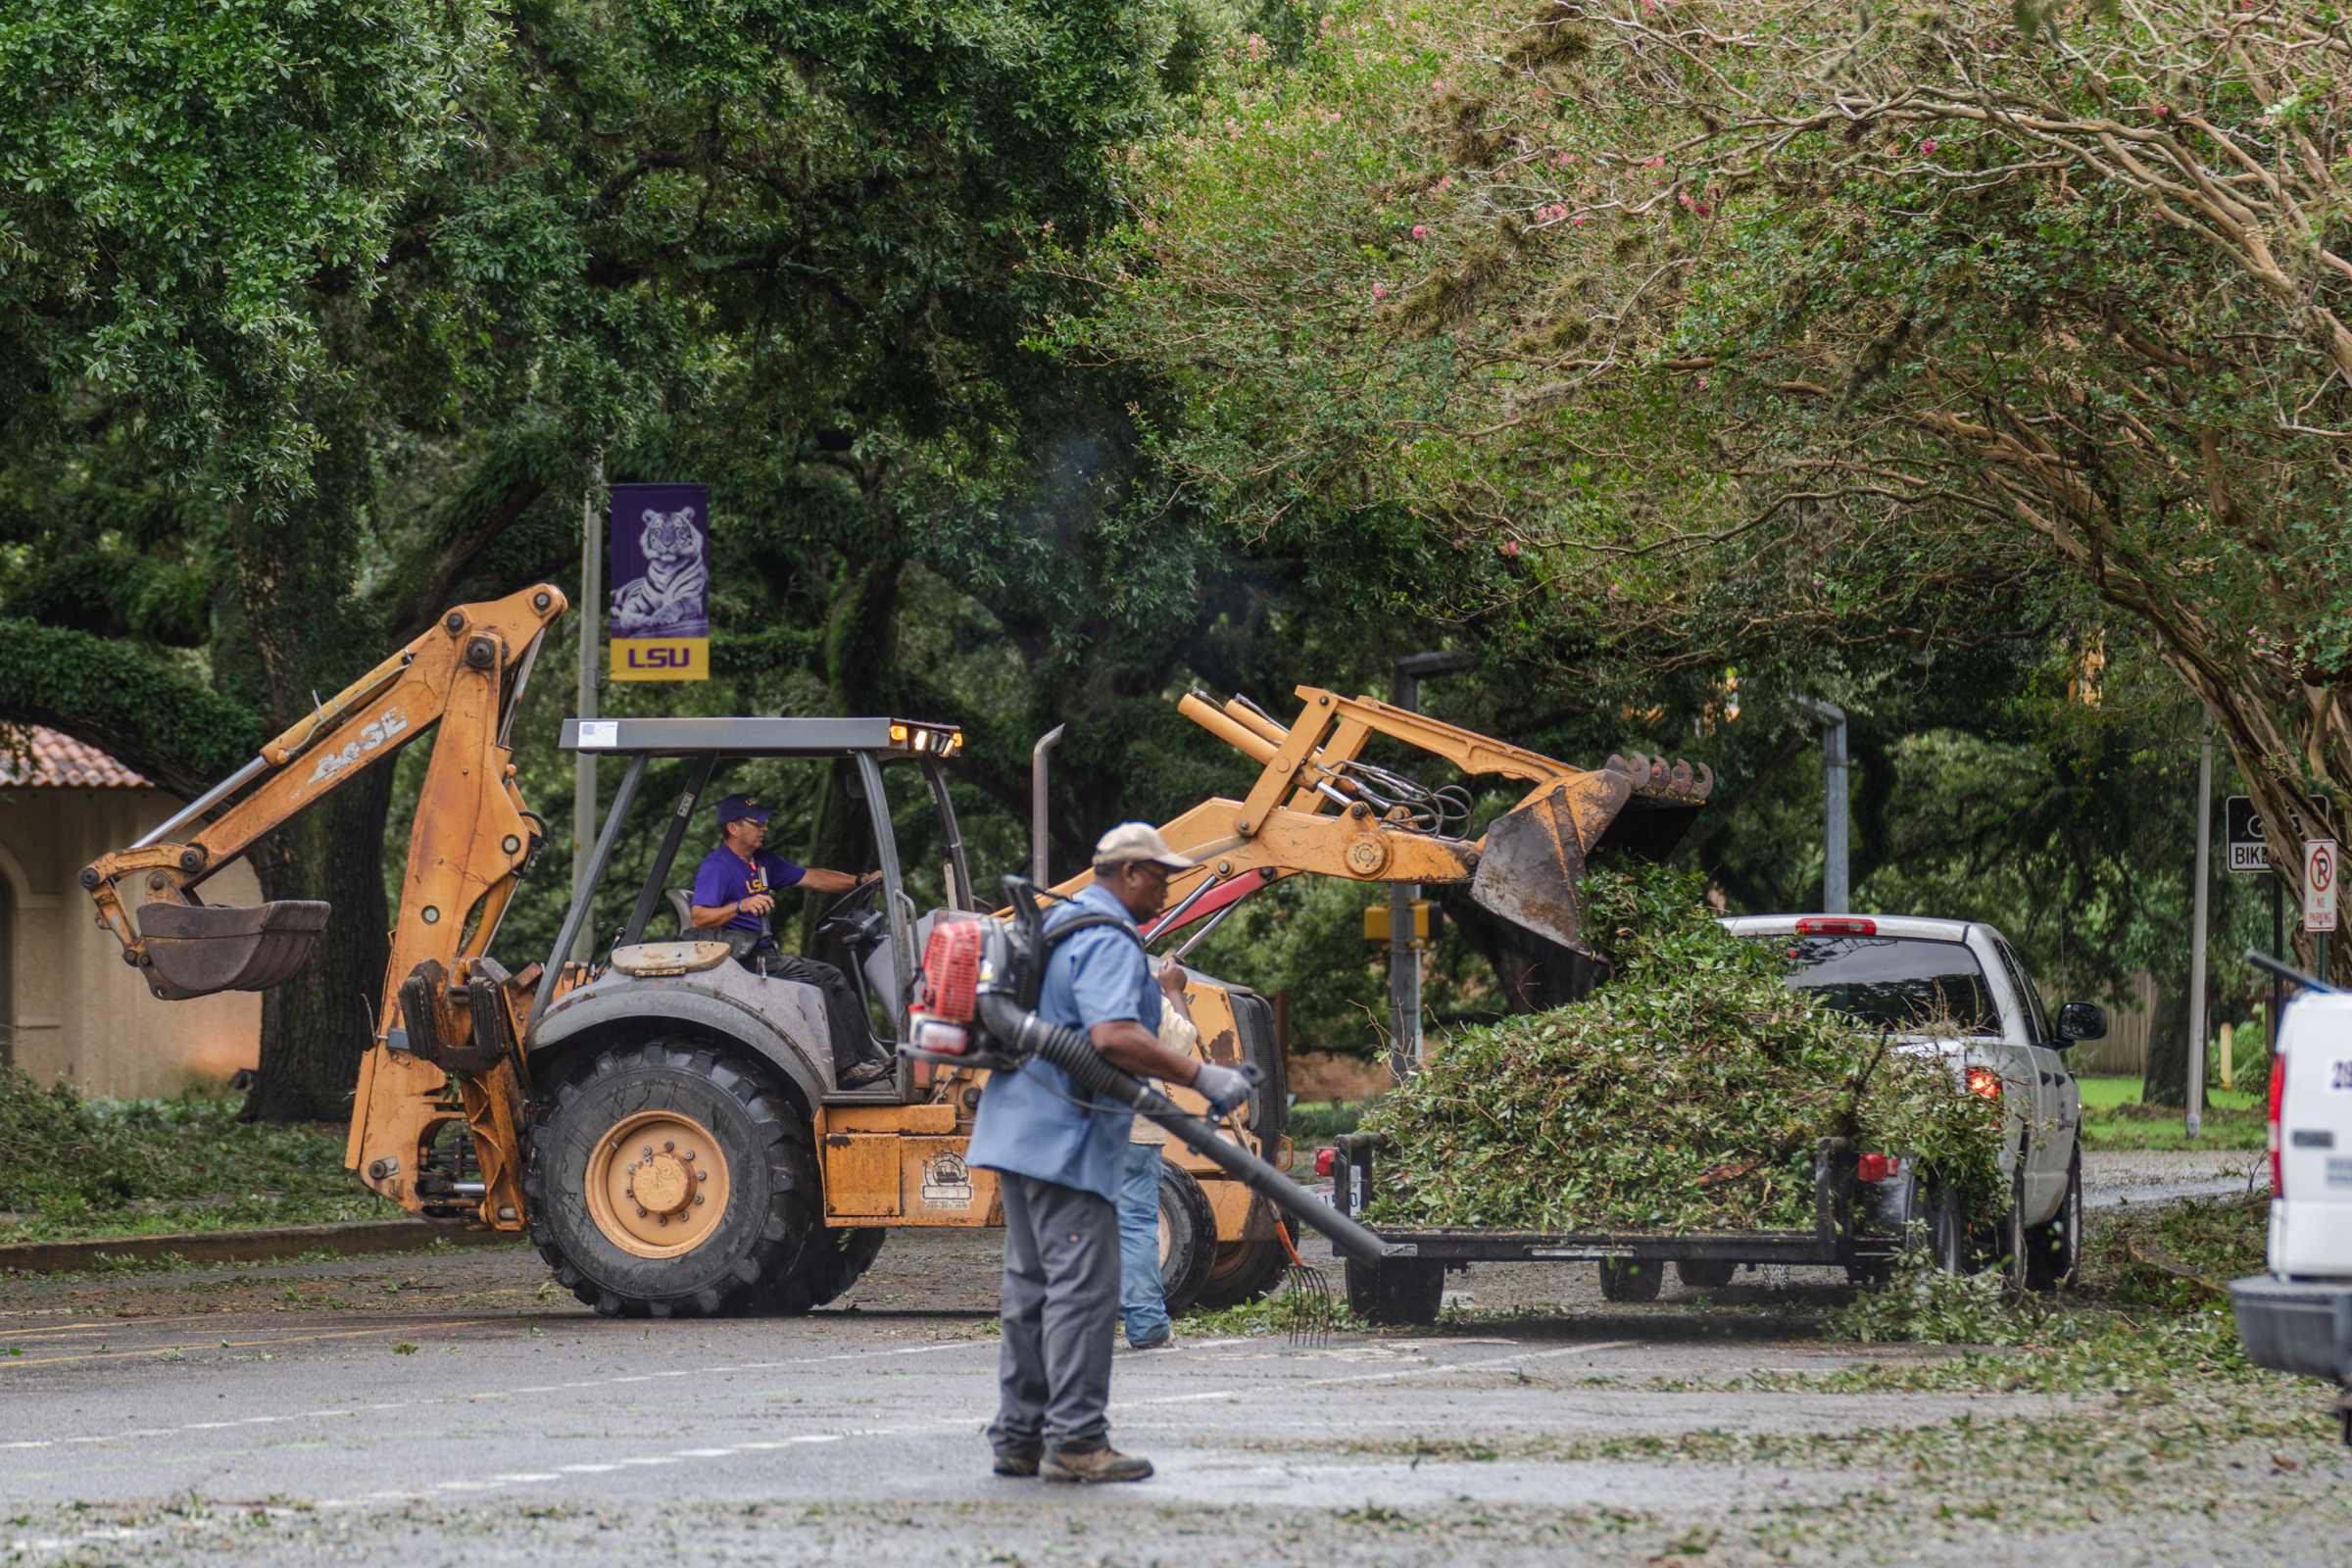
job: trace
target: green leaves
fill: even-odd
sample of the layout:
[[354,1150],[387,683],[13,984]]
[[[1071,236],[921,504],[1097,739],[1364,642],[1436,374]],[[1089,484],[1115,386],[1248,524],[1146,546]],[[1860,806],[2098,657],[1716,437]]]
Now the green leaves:
[[1728,936],[1704,901],[1702,878],[1648,865],[1632,872],[1594,871],[1586,882],[1589,936],[1616,973],[1583,1003],[1464,1032],[1365,1117],[1360,1130],[1386,1138],[1374,1223],[1487,1226],[1562,1232],[1616,1228],[1673,1231],[1812,1228],[1814,1151],[1829,1136],[1914,1156],[1980,1196],[1996,1192],[1998,1114],[1962,1092],[1944,1062],[1896,1051],[1785,986],[1776,950]]

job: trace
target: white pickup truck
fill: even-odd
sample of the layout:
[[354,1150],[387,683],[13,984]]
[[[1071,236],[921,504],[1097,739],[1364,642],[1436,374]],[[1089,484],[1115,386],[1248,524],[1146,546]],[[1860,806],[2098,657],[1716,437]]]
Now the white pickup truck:
[[2352,1444],[2352,992],[2304,990],[2286,1006],[2269,1090],[2269,1144],[2274,1196],[2269,1218],[2267,1273],[2236,1281],[2230,1286],[2236,1319],[2246,1354],[2256,1365],[2333,1380],[2348,1391],[2336,1403],[2346,1442]]
[[[1941,1211],[1932,1196],[1901,1180],[1879,1184],[1865,1196],[1875,1223],[1896,1230],[1923,1221],[1934,1262],[1951,1273],[1992,1262],[2013,1270],[2017,1286],[2049,1289],[2072,1285],[2080,1268],[2083,1236],[2080,1092],[2063,1054],[2076,1043],[2105,1035],[2106,1015],[2096,1004],[2070,1001],[2051,1016],[2022,958],[2001,932],[1984,922],[1903,916],[1816,913],[1729,917],[1720,922],[1734,935],[1786,948],[1790,984],[1870,1027],[1890,1029],[1906,1050],[1943,1055],[1972,1092],[1999,1101],[2006,1114],[2001,1165],[2012,1195],[1999,1221]],[[1938,1019],[1934,1032],[1918,1032],[1920,1019]]]

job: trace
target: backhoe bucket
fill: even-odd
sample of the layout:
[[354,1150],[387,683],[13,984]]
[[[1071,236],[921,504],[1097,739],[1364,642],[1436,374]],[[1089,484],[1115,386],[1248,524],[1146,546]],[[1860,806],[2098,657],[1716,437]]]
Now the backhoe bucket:
[[189,906],[171,903],[149,904],[137,912],[150,991],[164,1000],[184,1000],[227,990],[261,991],[284,982],[301,967],[325,924],[331,906],[319,901],[278,901],[252,906]]
[[1679,841],[1711,792],[1712,774],[1680,761],[1670,766],[1638,754],[1629,759],[1613,755],[1602,768],[1552,785],[1490,823],[1470,891],[1475,902],[1498,916],[1576,952],[1591,954],[1582,937],[1581,885],[1593,856],[1604,847],[1619,848],[1642,858],[1662,858]]

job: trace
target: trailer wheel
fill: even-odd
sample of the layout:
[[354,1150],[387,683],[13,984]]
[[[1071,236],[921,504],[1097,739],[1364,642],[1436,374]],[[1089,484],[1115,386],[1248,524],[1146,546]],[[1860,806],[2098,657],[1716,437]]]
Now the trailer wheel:
[[1165,1309],[1172,1319],[1190,1310],[1198,1302],[1217,1257],[1214,1211],[1200,1184],[1186,1170],[1162,1162],[1158,1196],[1158,1225],[1160,1273]]
[[1739,1267],[1738,1262],[1712,1259],[1685,1259],[1676,1261],[1675,1268],[1678,1278],[1685,1287],[1696,1290],[1718,1290],[1730,1285]]
[[1629,1303],[1652,1302],[1658,1299],[1662,1288],[1664,1271],[1663,1263],[1653,1260],[1603,1258],[1599,1264],[1601,1289],[1604,1299],[1614,1302]]
[[861,1279],[880,1250],[887,1233],[881,1228],[821,1227],[809,1237],[800,1252],[778,1275],[757,1282],[738,1303],[747,1311],[785,1316],[803,1315],[832,1302]]
[[2029,1283],[2034,1289],[2045,1292],[2072,1288],[2078,1280],[2082,1257],[2083,1218],[2082,1152],[2079,1141],[2070,1161],[2066,1194],[2058,1214],[2046,1224],[2031,1228],[2027,1234]]
[[704,1047],[673,1040],[603,1050],[557,1086],[550,1108],[533,1128],[523,1181],[531,1239],[563,1286],[602,1314],[633,1316],[712,1315],[793,1261],[816,1224],[814,1169],[807,1124],[797,1108],[757,1068]]
[[1373,1265],[1350,1258],[1345,1261],[1345,1284],[1348,1308],[1354,1316],[1370,1324],[1427,1326],[1436,1323],[1443,1301],[1445,1272],[1443,1263],[1394,1259]]

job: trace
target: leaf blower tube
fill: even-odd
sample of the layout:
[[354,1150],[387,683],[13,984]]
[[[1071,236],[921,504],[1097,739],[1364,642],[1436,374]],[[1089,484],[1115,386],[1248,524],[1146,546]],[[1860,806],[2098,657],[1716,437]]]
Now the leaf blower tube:
[[[1131,1106],[1300,1222],[1326,1235],[1340,1251],[1375,1264],[1391,1253],[1391,1248],[1377,1234],[1346,1216],[1255,1155],[1219,1135],[1210,1124],[1180,1109],[1167,1096],[1109,1062],[1076,1028],[1049,1023],[1008,995],[982,995],[978,1000],[979,1020],[1012,1054],[1024,1059],[1034,1055],[1061,1069],[1081,1091]],[[1246,1064],[1242,1070],[1254,1080],[1254,1069]]]
[[[1081,1092],[1125,1105],[1145,1116],[1301,1223],[1327,1236],[1342,1252],[1367,1263],[1409,1252],[1410,1247],[1386,1242],[1216,1131],[1214,1126],[1180,1109],[1165,1095],[1106,1060],[1079,1029],[1048,1022],[1036,1013],[1046,962],[1057,942],[1089,926],[1117,922],[1109,915],[1086,914],[1047,932],[1034,884],[1008,875],[1009,918],[952,917],[934,924],[923,958],[921,993],[902,1055],[943,1066],[1013,1071],[1038,1056],[1061,1069]],[[1246,1064],[1240,1069],[1255,1083],[1255,1069]]]

